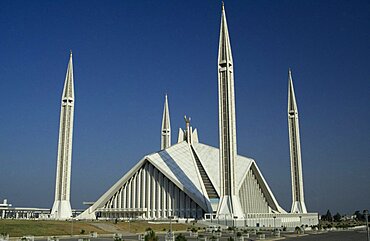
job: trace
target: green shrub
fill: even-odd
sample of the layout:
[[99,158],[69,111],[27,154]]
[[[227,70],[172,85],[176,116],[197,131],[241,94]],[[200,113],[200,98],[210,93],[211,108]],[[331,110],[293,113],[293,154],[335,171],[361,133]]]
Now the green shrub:
[[158,238],[155,233],[152,229],[148,230],[147,229],[147,233],[144,238],[145,240],[146,241],[158,241]]
[[187,241],[186,237],[182,234],[180,232],[180,234],[176,236],[175,241]]

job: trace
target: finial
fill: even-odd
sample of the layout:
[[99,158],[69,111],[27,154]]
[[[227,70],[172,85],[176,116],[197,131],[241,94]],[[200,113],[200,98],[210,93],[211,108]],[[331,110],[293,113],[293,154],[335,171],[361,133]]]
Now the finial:
[[184,117],[185,121],[187,124],[190,123],[191,119],[190,117],[188,118],[187,119],[186,114]]
[[222,10],[224,10],[224,1],[222,1]]
[[72,50],[70,48],[70,54],[72,57]]

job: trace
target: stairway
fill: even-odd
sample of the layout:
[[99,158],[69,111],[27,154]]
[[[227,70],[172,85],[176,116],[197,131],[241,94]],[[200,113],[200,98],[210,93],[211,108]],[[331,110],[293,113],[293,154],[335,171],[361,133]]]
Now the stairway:
[[206,189],[209,199],[219,198],[219,197],[207,174],[200,161],[193,147],[191,145],[191,149],[195,160],[200,174],[204,185]]

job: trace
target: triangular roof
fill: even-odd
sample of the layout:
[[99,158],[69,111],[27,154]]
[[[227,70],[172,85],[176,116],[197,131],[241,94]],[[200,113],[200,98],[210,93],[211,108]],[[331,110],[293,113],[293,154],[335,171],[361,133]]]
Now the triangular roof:
[[[81,218],[93,212],[102,206],[148,161],[160,171],[179,188],[192,198],[202,208],[207,211],[211,211],[210,202],[190,146],[185,140],[161,151],[147,155],[142,159],[104,194],[87,210],[82,214]],[[202,143],[193,143],[192,146],[201,163],[218,194],[220,193],[219,158],[219,149]],[[275,207],[278,212],[285,212],[278,204],[253,159],[238,155],[236,159],[235,175],[237,182],[237,189],[239,189],[246,176],[247,172],[252,168],[258,178],[260,186],[266,197],[271,207]]]
[[[218,194],[220,194],[220,178],[219,174],[220,170],[219,159],[219,149],[211,146],[200,143],[194,143],[193,146],[202,164],[208,175]],[[241,183],[243,178],[254,160],[243,156],[238,155],[235,162],[235,179],[236,177],[238,188],[239,186],[239,182]]]

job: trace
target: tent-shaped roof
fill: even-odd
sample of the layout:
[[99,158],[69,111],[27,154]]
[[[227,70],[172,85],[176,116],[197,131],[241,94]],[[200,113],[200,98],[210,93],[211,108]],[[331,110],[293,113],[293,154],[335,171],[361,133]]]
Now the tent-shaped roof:
[[[105,204],[144,164],[148,161],[159,170],[171,181],[188,195],[206,211],[210,211],[211,207],[209,199],[199,170],[194,155],[196,155],[219,196],[220,190],[219,159],[219,149],[205,144],[198,143],[188,144],[185,140],[161,151],[147,155],[143,158],[115,184],[104,194],[87,210],[81,214],[80,218],[90,218],[90,215]],[[259,178],[259,181],[266,198],[270,202],[270,206],[274,207],[277,212],[285,212],[279,206],[257,167],[254,160],[243,156],[238,155],[236,161],[235,175],[238,187],[239,188],[252,166]]]

